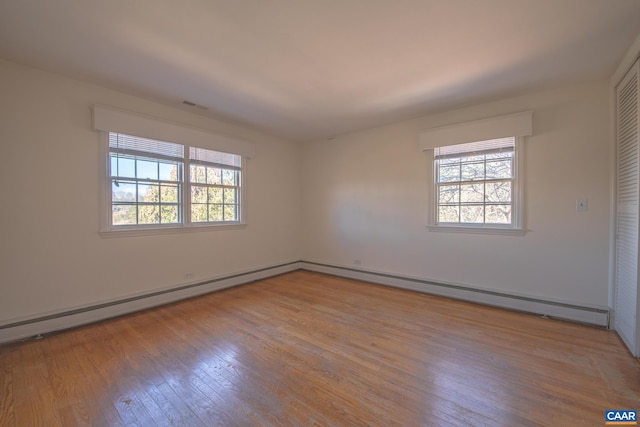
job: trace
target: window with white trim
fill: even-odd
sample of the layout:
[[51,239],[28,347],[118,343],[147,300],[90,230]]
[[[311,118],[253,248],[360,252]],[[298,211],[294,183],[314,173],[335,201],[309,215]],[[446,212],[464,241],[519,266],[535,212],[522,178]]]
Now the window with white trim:
[[519,202],[521,198],[518,172],[519,138],[510,137],[437,147],[433,150],[434,178],[433,198],[434,202],[433,212],[434,218],[433,225],[437,227],[456,227],[498,229],[517,229],[521,227]]
[[195,223],[218,222],[235,222],[239,221],[240,205],[241,156],[193,147],[189,147],[189,159],[190,163],[189,178],[191,198],[190,200],[191,222]]
[[445,231],[523,235],[526,231],[524,227],[523,191],[524,139],[533,135],[533,111],[524,111],[509,114],[426,129],[420,132],[418,146],[421,151],[428,153],[433,170],[432,188],[430,194],[428,227],[429,231]]
[[194,225],[217,225],[240,224],[242,219],[242,156],[223,152],[107,131],[108,149],[107,174],[108,180],[106,199],[109,203],[107,226],[109,230],[118,230],[152,228],[173,228]]

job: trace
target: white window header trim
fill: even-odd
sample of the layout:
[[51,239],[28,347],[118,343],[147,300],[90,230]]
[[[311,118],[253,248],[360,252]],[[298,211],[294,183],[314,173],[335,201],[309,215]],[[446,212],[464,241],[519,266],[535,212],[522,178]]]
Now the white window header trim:
[[532,122],[533,116],[533,111],[527,111],[500,116],[479,120],[428,129],[419,133],[419,147],[421,151],[431,150],[438,147],[467,143],[477,141],[496,139],[507,137],[516,137],[531,136],[533,133],[533,126]]
[[93,108],[93,124],[94,130],[109,132],[115,132],[163,141],[170,141],[179,144],[204,148],[227,153],[236,154],[249,158],[255,157],[255,144],[227,136],[169,122],[120,109],[96,104]]

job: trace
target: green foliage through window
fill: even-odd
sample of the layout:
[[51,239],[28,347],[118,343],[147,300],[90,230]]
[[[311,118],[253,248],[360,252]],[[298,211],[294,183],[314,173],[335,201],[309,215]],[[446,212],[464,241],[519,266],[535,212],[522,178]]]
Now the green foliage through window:
[[166,226],[194,223],[223,223],[240,222],[241,156],[142,138],[116,133],[109,133],[109,167],[111,202],[111,226],[128,226],[147,225]]

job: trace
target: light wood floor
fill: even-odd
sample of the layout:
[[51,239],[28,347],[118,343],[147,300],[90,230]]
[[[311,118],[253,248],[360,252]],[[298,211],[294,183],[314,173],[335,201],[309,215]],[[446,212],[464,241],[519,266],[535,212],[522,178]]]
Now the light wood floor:
[[559,426],[604,425],[605,409],[640,409],[640,362],[631,356],[614,332],[308,272],[300,271],[178,303],[27,342],[0,347],[0,426],[63,426],[86,425],[273,426],[277,425],[460,426],[477,425],[506,426],[550,425]]

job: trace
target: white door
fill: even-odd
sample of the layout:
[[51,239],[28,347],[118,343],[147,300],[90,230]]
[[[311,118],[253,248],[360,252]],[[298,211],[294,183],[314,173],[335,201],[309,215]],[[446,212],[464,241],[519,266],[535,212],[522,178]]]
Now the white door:
[[615,295],[615,329],[635,356],[640,358],[640,320],[639,316],[640,298],[638,275],[639,223],[639,201],[640,197],[639,178],[639,158],[640,154],[639,137],[640,122],[639,101],[639,61],[632,68],[616,88],[617,107],[616,184]]

